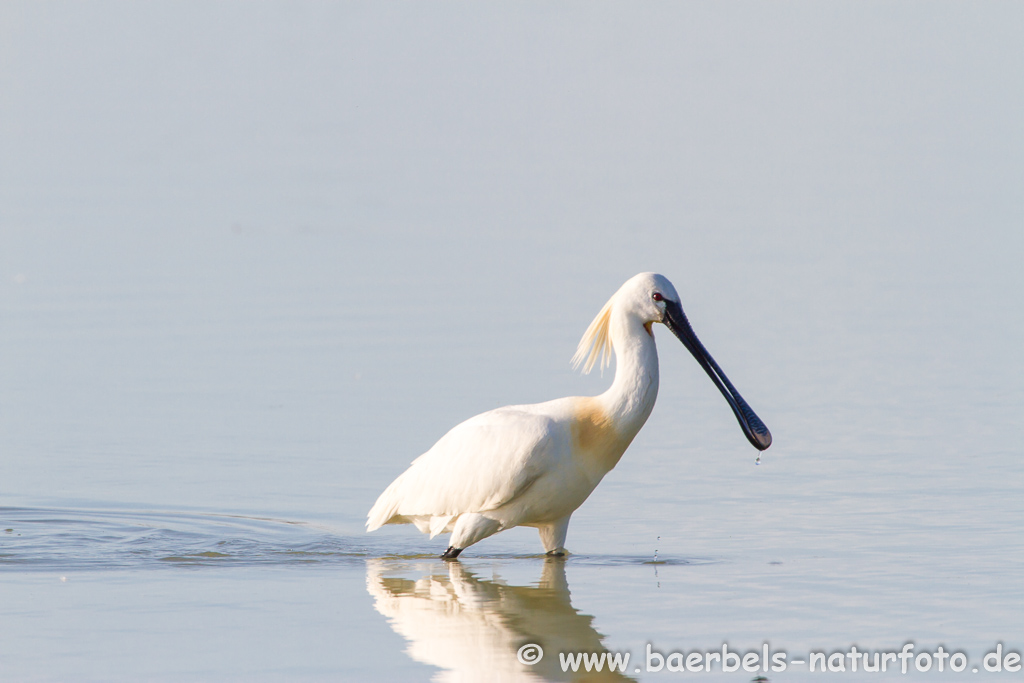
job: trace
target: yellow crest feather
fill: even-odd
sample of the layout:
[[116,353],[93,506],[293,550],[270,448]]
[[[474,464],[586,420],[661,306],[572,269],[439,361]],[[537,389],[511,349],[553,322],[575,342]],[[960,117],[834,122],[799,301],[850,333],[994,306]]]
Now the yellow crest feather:
[[584,373],[589,373],[596,363],[600,363],[601,371],[610,364],[613,351],[613,346],[610,334],[610,319],[612,300],[609,300],[590,324],[583,336],[573,357],[572,362],[573,367],[577,368],[582,364]]

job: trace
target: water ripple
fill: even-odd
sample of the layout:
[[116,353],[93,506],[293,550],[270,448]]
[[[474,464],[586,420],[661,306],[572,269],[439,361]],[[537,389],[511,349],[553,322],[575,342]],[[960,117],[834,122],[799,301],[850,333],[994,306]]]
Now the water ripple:
[[[367,537],[358,540],[307,522],[229,514],[168,511],[17,507],[0,507],[0,570],[44,571],[95,570],[196,566],[360,565],[370,558],[395,561],[438,560],[437,552],[428,552],[418,535],[408,539]],[[685,558],[573,554],[567,560],[576,565],[698,565],[716,562],[708,558]],[[543,559],[543,555],[491,552],[482,547],[464,561],[487,560],[509,561]]]
[[242,566],[304,564],[359,564],[372,552],[368,545],[303,522],[231,515],[181,512],[27,508],[0,507],[0,568],[37,569],[109,569],[191,565],[200,566],[219,565]]

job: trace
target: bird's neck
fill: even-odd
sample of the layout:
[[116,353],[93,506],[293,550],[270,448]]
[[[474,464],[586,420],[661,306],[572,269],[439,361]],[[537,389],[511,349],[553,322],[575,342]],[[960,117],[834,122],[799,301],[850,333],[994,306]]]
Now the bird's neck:
[[631,440],[647,420],[654,406],[659,386],[659,365],[653,333],[637,317],[613,311],[610,321],[610,332],[616,359],[615,378],[610,388],[599,397],[612,422],[619,433]]

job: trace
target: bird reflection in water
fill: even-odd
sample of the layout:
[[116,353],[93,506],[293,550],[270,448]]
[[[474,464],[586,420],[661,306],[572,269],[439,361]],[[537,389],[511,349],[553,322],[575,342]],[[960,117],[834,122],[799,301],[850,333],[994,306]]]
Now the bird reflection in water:
[[[374,598],[376,610],[386,617],[394,630],[410,642],[406,652],[416,661],[441,668],[434,681],[465,681],[628,681],[635,680],[616,671],[562,671],[558,653],[606,653],[601,634],[592,627],[593,617],[580,613],[572,606],[565,571],[565,562],[557,558],[546,558],[538,585],[517,586],[479,578],[458,562],[415,566],[406,561],[372,560],[368,562],[367,589]],[[520,647],[530,643],[541,645],[545,655],[531,666],[521,663],[517,657]],[[420,579],[409,579],[410,570],[420,569]]]

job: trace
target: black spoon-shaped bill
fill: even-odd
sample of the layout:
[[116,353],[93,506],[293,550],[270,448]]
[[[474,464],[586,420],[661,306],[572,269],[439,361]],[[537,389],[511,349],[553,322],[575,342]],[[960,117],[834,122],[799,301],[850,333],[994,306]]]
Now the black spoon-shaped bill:
[[663,322],[680,340],[691,353],[723,394],[733,411],[746,437],[754,447],[761,451],[766,449],[773,443],[770,431],[736,390],[717,364],[697,338],[679,303],[667,300]]

